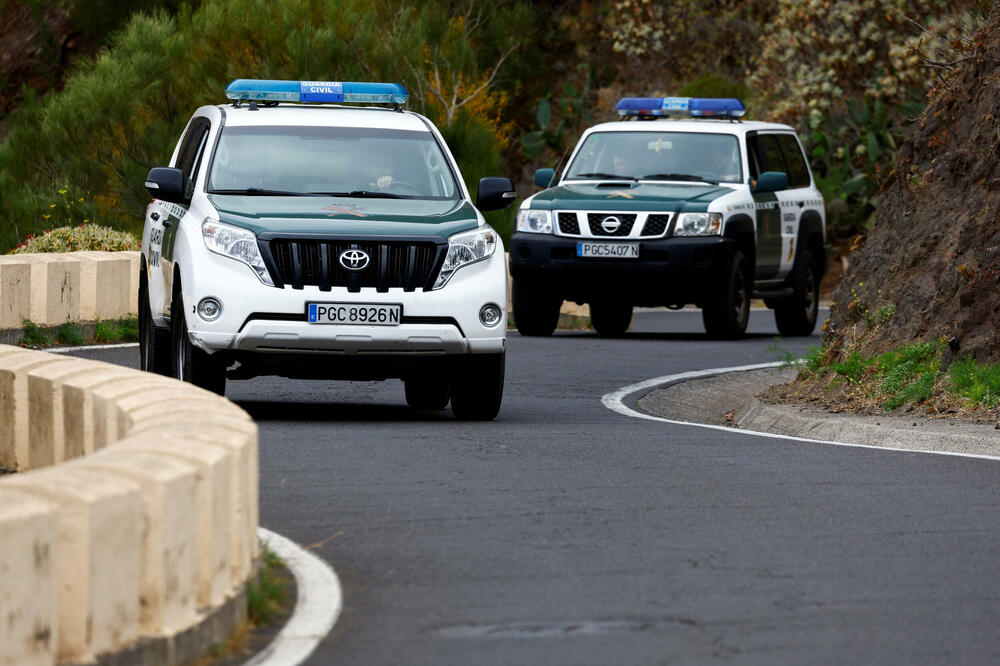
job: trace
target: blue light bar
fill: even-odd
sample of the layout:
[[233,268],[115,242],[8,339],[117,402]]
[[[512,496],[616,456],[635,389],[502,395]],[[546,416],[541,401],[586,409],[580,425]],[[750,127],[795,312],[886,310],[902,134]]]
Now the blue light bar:
[[696,117],[720,117],[727,118],[742,117],[746,111],[745,107],[740,100],[731,98],[692,98],[670,97],[655,97],[651,98],[622,98],[615,107],[620,116],[635,116],[644,117],[682,115]]
[[231,82],[226,89],[227,99],[238,100],[337,103],[343,102],[360,103],[405,104],[408,99],[408,93],[402,85],[395,83],[360,82],[310,81],[295,81],[238,79]]

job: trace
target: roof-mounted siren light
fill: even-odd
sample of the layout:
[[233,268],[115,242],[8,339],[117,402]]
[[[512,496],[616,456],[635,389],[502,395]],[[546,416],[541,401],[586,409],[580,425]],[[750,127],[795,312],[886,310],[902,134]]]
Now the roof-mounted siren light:
[[365,82],[309,81],[236,79],[226,87],[226,97],[232,100],[239,101],[320,103],[369,103],[401,105],[408,101],[408,93],[404,87],[397,83]]
[[615,107],[619,115],[625,117],[651,118],[665,116],[677,116],[731,118],[741,118],[747,110],[739,99],[731,98],[693,98],[671,97],[648,97],[646,98],[622,98]]

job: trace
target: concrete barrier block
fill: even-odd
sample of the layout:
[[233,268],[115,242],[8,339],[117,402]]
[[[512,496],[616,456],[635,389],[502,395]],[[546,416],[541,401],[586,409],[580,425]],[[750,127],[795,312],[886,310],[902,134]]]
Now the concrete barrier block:
[[99,429],[102,437],[106,439],[107,420],[101,411],[102,420],[99,428],[91,390],[98,386],[119,382],[135,376],[137,372],[131,369],[108,365],[95,366],[92,371],[66,378],[62,383],[65,450],[67,459],[93,453],[98,448],[95,443],[95,432]]
[[58,513],[55,505],[35,496],[0,486],[0,567],[0,663],[4,666],[48,666],[56,663],[58,618]]
[[31,468],[31,443],[29,431],[29,420],[28,371],[47,365],[59,365],[69,362],[68,358],[42,352],[27,350],[22,350],[18,353],[4,353],[0,358],[0,465],[7,469],[23,471]]
[[160,435],[151,434],[131,437],[116,444],[111,451],[125,455],[140,452],[180,460],[196,468],[194,496],[198,510],[187,519],[194,524],[196,535],[195,558],[195,591],[198,608],[204,610],[221,604],[228,596],[231,582],[229,564],[232,522],[231,495],[231,453],[223,446]]
[[148,452],[132,450],[123,451],[113,446],[85,459],[80,464],[89,468],[107,470],[137,482],[141,488],[143,524],[142,582],[140,604],[140,623],[143,636],[171,635],[193,624],[197,617],[195,582],[196,520],[191,520],[199,511],[197,492],[196,466],[176,458]]
[[39,325],[54,326],[80,319],[80,262],[78,258],[59,253],[51,254],[30,254],[21,256],[28,257],[31,267],[31,292],[30,320]]
[[139,279],[141,264],[141,253],[138,251],[124,251],[116,253],[127,259],[130,263],[129,299],[128,312],[129,316],[138,314],[138,297]]
[[[256,535],[258,511],[257,482],[250,478],[258,470],[258,440],[255,424],[242,428],[219,424],[209,415],[192,415],[191,410],[177,412],[170,433],[174,438],[220,445],[229,450],[231,455],[232,494],[230,500],[232,523],[230,561],[233,585],[246,579],[251,570],[252,554],[256,552]],[[141,435],[133,432],[134,437]]]
[[31,315],[31,263],[21,255],[5,255],[0,257],[0,330],[7,329],[21,328],[25,319],[29,319]]
[[84,321],[106,320],[123,318],[130,313],[131,275],[133,264],[130,258],[119,252],[80,251],[67,254],[80,260],[81,276],[80,318]]
[[39,471],[16,475],[4,480],[4,485],[58,503],[59,551],[73,557],[60,557],[58,563],[59,594],[58,657],[60,661],[88,662],[96,655],[126,646],[139,638],[140,561],[142,525],[140,488],[138,484],[108,472],[85,468],[76,461]]
[[29,411],[29,466],[34,469],[50,465],[83,454],[74,450],[71,456],[67,454],[65,443],[66,439],[66,425],[64,417],[62,382],[73,375],[94,371],[94,363],[83,360],[68,359],[62,363],[47,363],[27,370]]
[[111,383],[103,383],[91,389],[94,419],[94,448],[99,449],[124,437],[128,432],[130,424],[129,417],[118,407],[118,401],[129,395],[147,390],[164,391],[173,389],[177,384],[174,380],[155,374],[132,370],[129,375]]

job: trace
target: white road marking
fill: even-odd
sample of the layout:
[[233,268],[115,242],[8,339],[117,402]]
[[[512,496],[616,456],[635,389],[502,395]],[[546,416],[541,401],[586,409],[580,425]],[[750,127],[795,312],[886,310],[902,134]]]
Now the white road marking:
[[95,345],[74,346],[42,349],[44,351],[51,353],[62,354],[81,351],[104,349],[130,348],[138,347],[139,343],[135,342],[130,343],[101,344]]
[[639,392],[647,392],[656,387],[677,382],[733,372],[780,367],[784,362],[774,362],[761,364],[694,371],[658,377],[624,387],[602,396],[601,401],[605,407],[626,416],[665,423],[690,426],[754,436],[855,448],[860,448],[895,452],[916,453],[1000,461],[1000,456],[931,450],[876,446],[837,441],[816,439],[742,429],[726,426],[674,420],[643,413],[635,410],[624,404],[624,400],[629,396]]
[[242,666],[294,666],[306,660],[332,629],[342,609],[342,597],[339,579],[329,564],[287,538],[263,528],[259,528],[258,533],[264,545],[280,557],[295,577],[297,598],[294,612],[285,625],[268,646]]

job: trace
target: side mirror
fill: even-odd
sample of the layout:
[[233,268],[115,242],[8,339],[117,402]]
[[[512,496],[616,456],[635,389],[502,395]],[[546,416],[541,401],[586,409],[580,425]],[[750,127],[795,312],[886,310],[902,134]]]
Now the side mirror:
[[534,184],[538,187],[543,188],[547,188],[551,186],[554,180],[555,174],[555,169],[551,168],[539,168],[534,175]]
[[481,211],[499,210],[508,207],[516,197],[516,191],[510,179],[495,177],[486,177],[479,180],[476,207]]
[[788,188],[788,175],[784,172],[777,172],[769,171],[761,174],[757,179],[756,183],[752,188],[753,193],[763,193],[780,191]]
[[145,182],[146,191],[154,198],[169,202],[181,204],[187,204],[191,198],[193,186],[190,180],[185,178],[183,173],[179,168],[159,167],[150,169]]

